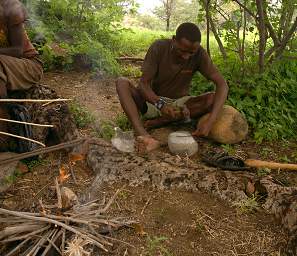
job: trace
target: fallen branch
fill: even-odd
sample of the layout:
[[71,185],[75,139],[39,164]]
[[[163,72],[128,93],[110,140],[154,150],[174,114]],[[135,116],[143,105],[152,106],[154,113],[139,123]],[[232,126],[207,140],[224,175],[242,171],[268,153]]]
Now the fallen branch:
[[55,126],[53,125],[41,124],[26,122],[19,121],[7,119],[0,118],[0,121],[15,123],[27,125],[42,127],[47,127],[52,128]]
[[8,103],[12,102],[27,103],[47,103],[60,102],[71,101],[74,99],[0,99],[0,103]]
[[83,143],[86,139],[77,139],[75,140],[74,140],[56,145],[44,148],[38,149],[33,151],[20,154],[6,158],[1,159],[0,162],[0,166],[6,164],[24,159],[34,156],[52,152],[57,151],[63,149],[74,147],[78,145]]
[[45,144],[35,140],[28,138],[22,136],[16,135],[13,134],[0,131],[0,134],[8,136],[13,137],[20,139],[29,141],[35,143],[44,147],[46,147],[46,145]]

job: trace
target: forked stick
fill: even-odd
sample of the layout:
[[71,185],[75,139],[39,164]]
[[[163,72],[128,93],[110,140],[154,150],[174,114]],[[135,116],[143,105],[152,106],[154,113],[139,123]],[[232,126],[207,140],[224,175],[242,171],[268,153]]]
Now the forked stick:
[[29,141],[40,145],[44,147],[46,147],[46,145],[38,141],[28,138],[25,137],[12,134],[0,131],[0,134],[8,136],[17,138]]
[[49,127],[53,128],[54,126],[55,125],[40,124],[28,122],[25,122],[13,120],[8,119],[0,118],[0,121],[15,123],[28,125],[42,127]]

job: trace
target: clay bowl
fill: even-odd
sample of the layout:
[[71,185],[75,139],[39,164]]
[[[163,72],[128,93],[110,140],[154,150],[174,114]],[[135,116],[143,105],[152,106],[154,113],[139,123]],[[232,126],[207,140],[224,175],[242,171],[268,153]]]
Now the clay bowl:
[[186,131],[178,131],[176,132],[170,133],[168,137],[168,145],[169,149],[172,154],[181,155],[186,155],[191,156],[198,152],[198,144],[191,134],[192,133],[190,133]]

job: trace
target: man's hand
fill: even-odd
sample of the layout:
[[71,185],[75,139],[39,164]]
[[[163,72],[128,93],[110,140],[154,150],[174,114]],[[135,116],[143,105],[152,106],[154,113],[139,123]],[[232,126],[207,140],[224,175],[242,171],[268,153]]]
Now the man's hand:
[[170,118],[175,119],[177,119],[180,115],[180,111],[173,107],[173,106],[166,104],[161,108],[160,112],[161,110],[162,115],[163,115]]
[[211,119],[213,118],[208,117],[206,120],[197,124],[197,129],[191,134],[194,136],[201,137],[199,136],[206,137],[208,136],[211,129],[213,125],[215,120]]

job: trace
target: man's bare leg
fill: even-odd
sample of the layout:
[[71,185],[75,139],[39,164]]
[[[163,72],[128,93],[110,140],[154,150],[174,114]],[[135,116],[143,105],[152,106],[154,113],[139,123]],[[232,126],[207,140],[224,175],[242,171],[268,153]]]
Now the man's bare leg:
[[[214,94],[213,92],[210,92],[194,97],[188,100],[185,104],[190,113],[190,117],[192,118],[196,118],[211,111],[214,99]],[[174,119],[161,116],[157,118],[148,120],[144,122],[144,127],[149,129],[159,127],[165,125],[174,121],[178,121],[183,119],[185,117],[181,114],[178,118]]]
[[145,101],[137,89],[132,85],[128,79],[124,78],[119,78],[116,83],[116,87],[119,97],[121,105],[123,109],[131,123],[137,136],[137,146],[139,151],[144,151],[148,152],[153,150],[159,147],[160,145],[159,141],[150,136],[148,132],[145,129],[143,125],[139,115],[139,111],[143,111],[145,107]]

